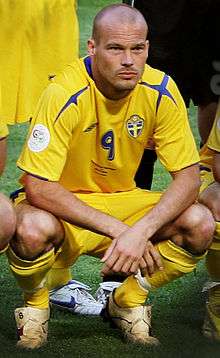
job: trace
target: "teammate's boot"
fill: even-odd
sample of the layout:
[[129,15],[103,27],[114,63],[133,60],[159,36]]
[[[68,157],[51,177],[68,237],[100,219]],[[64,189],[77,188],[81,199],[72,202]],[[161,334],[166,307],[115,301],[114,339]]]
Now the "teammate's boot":
[[204,323],[202,328],[204,336],[214,341],[219,341],[220,343],[220,283],[218,282],[211,282],[202,290],[204,291],[208,291],[208,300],[206,304],[206,313]]
[[125,338],[130,341],[134,343],[138,343],[146,345],[158,345],[159,343],[158,339],[152,336],[151,335],[151,306],[147,305],[143,306],[142,305],[134,308],[120,308],[114,301],[113,294],[112,292],[109,296],[106,306],[102,313],[104,317],[113,322],[115,326],[121,330]]
[[18,337],[19,339],[17,343],[17,348],[30,349],[35,349],[39,348],[47,343],[48,325],[49,318],[50,312],[49,314],[49,309],[41,309],[29,307],[24,307],[15,309],[15,318],[17,326]]
[[121,285],[121,282],[111,281],[106,281],[100,283],[98,288],[94,296],[96,300],[104,306],[105,306],[107,301],[108,297],[113,290]]
[[88,286],[82,283],[75,280],[71,280],[65,285],[54,289],[50,291],[49,295],[50,299],[50,302],[52,306],[63,310],[67,310],[73,313],[84,315],[100,315],[103,308],[103,304],[96,301],[94,297],[87,291],[91,290]]

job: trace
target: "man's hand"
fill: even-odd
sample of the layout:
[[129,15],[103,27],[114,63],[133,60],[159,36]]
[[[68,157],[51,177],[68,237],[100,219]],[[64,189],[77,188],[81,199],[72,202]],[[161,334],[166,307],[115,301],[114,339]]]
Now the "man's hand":
[[147,241],[147,242],[143,257],[142,258],[140,264],[140,268],[142,276],[146,276],[146,275],[150,276],[156,271],[159,269],[159,270],[163,270],[163,266],[162,264],[161,257],[158,251],[152,243],[151,241]]
[[116,239],[114,239],[112,243],[106,252],[102,260],[104,264],[101,274],[104,275],[108,274],[111,272],[119,272],[128,275],[136,273],[139,268],[144,272],[150,275],[158,268],[161,269],[162,265],[159,253],[157,251],[152,244],[148,241],[140,234],[138,238],[138,233],[130,229],[129,229],[124,232]]

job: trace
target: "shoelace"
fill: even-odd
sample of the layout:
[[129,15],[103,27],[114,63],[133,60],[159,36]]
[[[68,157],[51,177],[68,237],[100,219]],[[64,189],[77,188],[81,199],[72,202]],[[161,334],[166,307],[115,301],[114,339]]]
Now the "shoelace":
[[96,297],[97,301],[104,305],[105,305],[108,297],[111,292],[121,284],[120,282],[103,282],[102,284],[101,282],[99,289],[97,290]]
[[92,295],[88,292],[86,288],[82,287],[73,287],[75,288],[68,287],[70,291],[74,291],[74,297],[76,301],[76,303],[82,303],[83,300],[89,302],[96,302],[96,301]]

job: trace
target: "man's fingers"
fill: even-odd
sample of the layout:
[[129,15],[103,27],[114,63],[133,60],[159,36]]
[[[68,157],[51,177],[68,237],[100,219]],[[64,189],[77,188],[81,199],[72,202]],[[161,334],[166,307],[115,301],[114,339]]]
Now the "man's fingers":
[[151,242],[150,244],[149,251],[157,267],[161,270],[163,269],[163,266],[161,256],[158,251]]
[[149,252],[147,250],[144,254],[144,258],[147,266],[147,270],[150,277],[154,272],[154,262]]
[[110,255],[111,256],[117,242],[117,241],[118,240],[114,239],[109,247],[106,251],[102,259],[101,258],[101,262],[104,262],[109,259]]

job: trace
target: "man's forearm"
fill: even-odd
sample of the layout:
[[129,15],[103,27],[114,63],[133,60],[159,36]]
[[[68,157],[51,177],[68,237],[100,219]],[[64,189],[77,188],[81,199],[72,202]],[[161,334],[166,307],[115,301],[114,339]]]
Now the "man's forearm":
[[139,230],[145,233],[146,238],[150,238],[161,228],[166,224],[172,221],[176,218],[186,209],[193,204],[196,199],[198,195],[200,182],[199,180],[198,169],[195,165],[191,167],[183,170],[180,173],[176,174],[174,180],[170,184],[167,189],[162,196],[158,204],[154,206],[155,207],[133,226],[134,230]]
[[37,207],[50,212],[58,218],[66,221],[70,223],[103,235],[114,238],[121,234],[128,226],[115,218],[96,209],[88,205],[79,199],[72,193],[63,188],[59,183],[53,182],[45,182],[37,178],[27,176],[25,186],[27,198],[30,204]]

